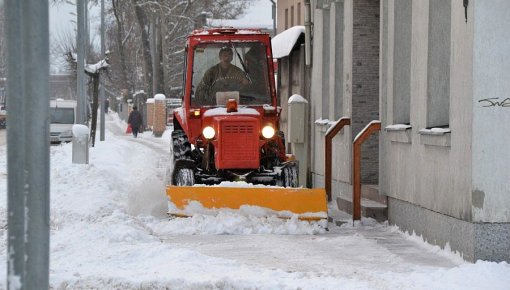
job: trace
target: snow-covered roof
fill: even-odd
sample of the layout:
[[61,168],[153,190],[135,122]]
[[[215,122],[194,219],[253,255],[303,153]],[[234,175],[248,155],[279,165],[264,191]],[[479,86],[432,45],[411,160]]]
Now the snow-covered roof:
[[305,33],[305,26],[295,26],[290,28],[275,36],[272,40],[273,59],[274,58],[276,59],[288,56],[294,47],[300,36]]

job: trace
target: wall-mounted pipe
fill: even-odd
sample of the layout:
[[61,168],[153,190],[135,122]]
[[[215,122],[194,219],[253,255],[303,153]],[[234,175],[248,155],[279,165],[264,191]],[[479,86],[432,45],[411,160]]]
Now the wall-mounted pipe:
[[305,64],[306,66],[310,66],[312,65],[311,52],[311,24],[312,26],[311,17],[311,9],[310,0],[304,0],[305,11],[304,15],[305,35]]
[[361,146],[364,142],[373,132],[381,130],[381,122],[377,120],[375,121],[371,121],[355,138],[353,142],[353,161],[352,159],[353,167],[353,182],[352,180],[353,188],[353,196],[352,200],[353,208],[353,220],[361,220]]
[[331,188],[332,180],[332,140],[340,131],[343,127],[350,124],[350,118],[346,117],[343,117],[337,121],[336,124],[331,127],[327,132],[325,136],[325,189],[328,197],[328,201],[332,200]]

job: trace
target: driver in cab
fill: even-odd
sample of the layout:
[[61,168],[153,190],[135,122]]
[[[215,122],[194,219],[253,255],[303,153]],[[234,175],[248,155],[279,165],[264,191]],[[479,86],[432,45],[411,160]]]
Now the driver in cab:
[[245,86],[249,84],[249,81],[246,76],[245,72],[238,67],[230,63],[233,61],[233,50],[229,47],[222,47],[219,52],[219,58],[220,62],[207,70],[197,88],[197,92],[196,94],[198,98],[208,102],[213,100],[205,100],[210,98],[214,99],[216,92],[229,91],[239,91],[241,86]]

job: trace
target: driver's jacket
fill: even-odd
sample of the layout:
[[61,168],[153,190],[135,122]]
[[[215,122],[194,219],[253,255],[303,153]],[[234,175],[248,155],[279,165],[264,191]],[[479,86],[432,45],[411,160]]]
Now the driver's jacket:
[[240,88],[242,80],[246,78],[244,73],[241,69],[234,65],[230,64],[227,69],[222,69],[220,65],[221,64],[217,64],[207,70],[197,88],[196,93],[196,97],[199,99],[205,99],[212,98],[214,99],[216,92],[223,91],[238,91]]

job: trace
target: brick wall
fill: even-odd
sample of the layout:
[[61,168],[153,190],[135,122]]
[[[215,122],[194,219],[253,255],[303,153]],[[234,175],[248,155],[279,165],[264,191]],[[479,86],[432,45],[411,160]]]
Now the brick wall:
[[[357,0],[353,2],[353,38],[352,105],[352,125],[353,139],[370,121],[379,119],[379,29],[380,0]],[[362,146],[362,158],[361,162],[362,174],[361,178],[363,183],[378,183],[378,135],[374,134]]]

